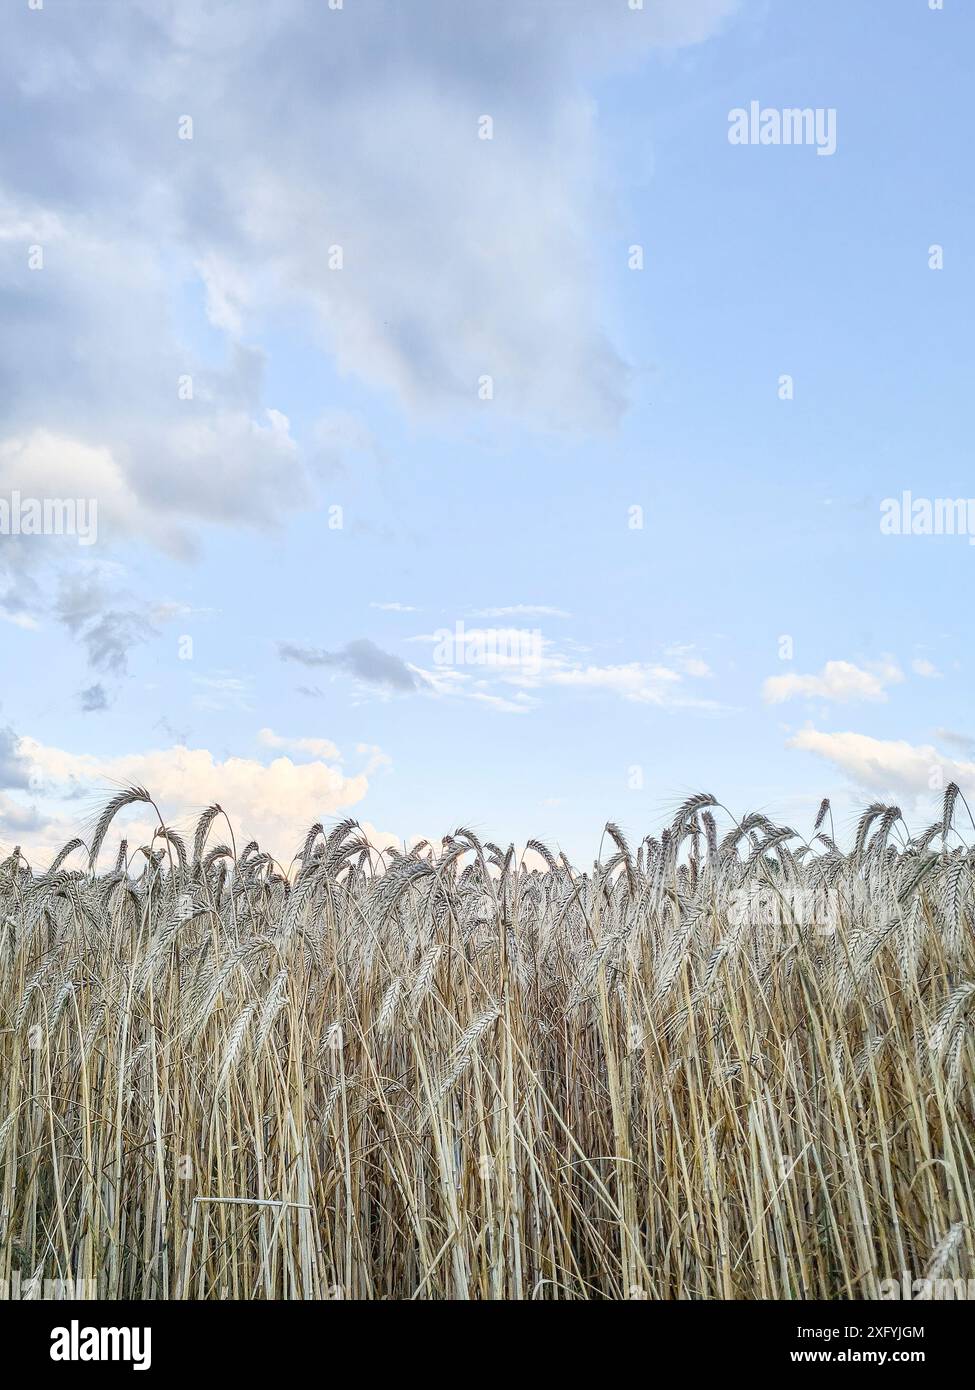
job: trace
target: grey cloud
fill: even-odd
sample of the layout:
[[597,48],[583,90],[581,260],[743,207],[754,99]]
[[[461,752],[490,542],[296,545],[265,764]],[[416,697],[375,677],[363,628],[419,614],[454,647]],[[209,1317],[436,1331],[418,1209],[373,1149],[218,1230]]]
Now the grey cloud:
[[[53,608],[55,616],[85,646],[88,662],[95,670],[117,676],[126,675],[128,668],[128,656],[133,647],[150,639],[157,631],[142,608],[116,606],[117,596],[98,569],[87,572],[62,574]],[[85,708],[102,708],[106,706],[85,706]],[[101,686],[92,686],[91,690],[99,690]]]
[[109,600],[109,591],[99,572],[95,570],[89,572],[65,574],[60,576],[58,593],[53,606],[55,615],[69,630],[73,635],[77,635],[86,623],[97,616]]
[[79,700],[82,711],[88,713],[101,712],[109,708],[110,701],[104,687],[101,683],[96,683],[79,693]]
[[[424,688],[426,681],[399,657],[385,651],[368,639],[358,639],[348,643],[338,651],[333,652],[287,642],[278,642],[279,657],[283,660],[297,662],[306,667],[329,667],[343,671],[365,682],[384,686],[404,692],[413,692]],[[307,686],[302,693],[319,693],[309,691]]]
[[129,652],[137,644],[145,641],[155,633],[153,627],[140,613],[132,611],[106,611],[82,634],[89,662],[94,669],[118,676],[127,674]]
[[18,738],[11,727],[0,727],[0,789],[27,789],[30,784],[28,763],[17,751]]
[[956,749],[965,755],[972,756],[975,752],[975,738],[948,728],[942,727],[935,730],[935,736],[940,741]]
[[[395,392],[411,407],[478,409],[475,384],[483,373],[495,378],[495,410],[546,428],[591,430],[614,425],[626,404],[628,370],[601,323],[595,228],[611,196],[599,150],[592,86],[611,67],[638,65],[652,49],[704,40],[734,8],[734,0],[649,0],[643,12],[599,0],[496,0],[491,4],[357,0],[338,12],[305,0],[132,1],[112,7],[111,25],[93,24],[89,6],[62,6],[39,42],[38,16],[23,4],[6,18],[0,80],[11,107],[0,157],[0,224],[17,232],[0,239],[0,390],[5,401],[4,432],[26,436],[40,427],[109,453],[122,484],[100,500],[100,535],[139,533],[174,551],[191,544],[186,524],[207,519],[267,525],[310,498],[310,483],[284,418],[267,413],[261,360],[242,340],[270,314],[297,304],[316,317],[340,369]],[[225,370],[207,369],[178,338],[171,297],[175,266],[204,289],[211,321],[237,347]],[[24,245],[44,245],[45,272],[26,270]],[[193,140],[177,139],[177,121],[185,112],[194,120]],[[495,120],[494,140],[476,138],[482,113]],[[327,247],[343,246],[344,269],[328,269]],[[193,375],[193,400],[178,399],[177,379]]]
[[7,837],[33,832],[39,829],[43,823],[42,817],[38,812],[36,806],[23,807],[0,796],[0,828]]
[[156,722],[153,727],[160,730],[170,738],[174,744],[186,746],[189,742],[190,736],[188,729],[179,729],[163,714]]
[[21,537],[4,536],[0,550],[0,611],[15,619],[34,619],[43,606],[43,589],[36,576],[36,548],[32,549],[28,541]]
[[[57,577],[57,591],[50,603],[49,611],[84,647],[89,665],[96,671],[119,677],[127,674],[129,656],[133,648],[158,636],[163,626],[193,611],[203,613],[205,609],[189,610],[185,605],[171,601],[146,600],[126,590],[117,580],[118,571],[114,567],[96,565],[61,571]],[[106,708],[112,702],[100,682],[80,693],[85,711]],[[107,703],[85,704],[88,699],[96,702],[102,697]]]

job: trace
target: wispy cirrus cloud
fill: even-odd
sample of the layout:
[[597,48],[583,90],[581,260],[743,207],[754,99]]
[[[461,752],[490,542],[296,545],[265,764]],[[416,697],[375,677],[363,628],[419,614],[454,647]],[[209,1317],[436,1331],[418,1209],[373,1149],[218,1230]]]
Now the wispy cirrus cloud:
[[252,708],[252,683],[250,678],[240,676],[231,671],[220,671],[205,675],[195,675],[192,682],[195,689],[193,700],[194,707],[202,711],[219,712],[234,710],[249,712]]
[[498,607],[492,607],[476,610],[476,616],[498,619],[509,618],[549,617],[566,619],[572,617],[570,613],[557,607],[521,603]]
[[[679,665],[637,660],[603,665],[582,660],[571,645],[546,638],[537,628],[467,628],[460,622],[453,627],[415,636],[407,640],[430,646],[432,664],[425,672],[437,693],[478,699],[512,713],[538,706],[542,691],[564,690],[613,696],[634,702],[715,711],[724,707],[716,700],[699,696],[684,678],[700,679],[711,675],[705,662],[681,655]],[[517,687],[520,693],[512,698],[511,687]]]

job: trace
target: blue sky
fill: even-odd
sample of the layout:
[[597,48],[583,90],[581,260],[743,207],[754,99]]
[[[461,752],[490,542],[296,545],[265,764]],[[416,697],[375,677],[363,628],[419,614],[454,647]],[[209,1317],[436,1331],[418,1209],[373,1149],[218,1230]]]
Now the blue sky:
[[[42,860],[122,780],[145,781],[178,826],[213,799],[284,858],[313,819],[353,814],[383,837],[438,836],[464,823],[503,843],[540,836],[585,861],[609,817],[640,837],[689,791],[707,789],[735,810],[760,808],[803,829],[829,794],[841,828],[863,801],[891,796],[920,822],[952,778],[975,791],[975,728],[967,699],[972,551],[965,535],[881,535],[880,504],[888,496],[969,497],[972,207],[965,77],[975,18],[958,0],[799,6],[767,0],[646,0],[641,12],[607,0],[453,5],[444,0],[349,0],[336,12],[319,3],[114,5],[45,0],[41,11],[9,5],[0,66],[9,139],[0,158],[0,496],[97,498],[98,539],[0,535],[0,847],[20,843]],[[836,149],[728,143],[730,111],[760,107],[835,110]],[[484,635],[478,660],[442,660],[435,637],[458,624]]]

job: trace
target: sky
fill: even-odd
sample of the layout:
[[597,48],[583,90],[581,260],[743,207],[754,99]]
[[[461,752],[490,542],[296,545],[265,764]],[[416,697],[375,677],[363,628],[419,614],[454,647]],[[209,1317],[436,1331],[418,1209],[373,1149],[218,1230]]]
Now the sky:
[[[975,15],[963,0],[818,0],[465,0],[4,0],[0,29],[0,852],[18,845],[40,867],[124,784],[145,784],[166,821],[185,832],[211,801],[286,864],[312,822],[353,816],[383,843],[439,838],[462,824],[503,845],[537,837],[585,863],[610,819],[638,841],[691,792],[708,790],[734,813],[757,809],[808,834],[821,797],[830,796],[839,839],[868,800],[895,800],[919,826],[933,818],[949,780],[975,794],[970,638],[975,505],[937,509],[975,493],[971,465],[973,200],[968,76]],[[138,806],[118,823],[136,844],[156,823]]]

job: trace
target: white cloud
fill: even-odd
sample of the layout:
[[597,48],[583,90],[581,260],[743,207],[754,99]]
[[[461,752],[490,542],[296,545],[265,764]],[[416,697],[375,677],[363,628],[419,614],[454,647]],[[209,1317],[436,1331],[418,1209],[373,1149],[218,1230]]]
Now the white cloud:
[[27,614],[18,612],[10,612],[0,609],[0,621],[4,621],[23,630],[34,631],[39,629],[39,624],[36,619]]
[[603,666],[578,664],[562,658],[545,661],[538,675],[529,674],[510,678],[530,688],[540,686],[600,692],[630,701],[666,707],[717,711],[723,708],[719,701],[694,695],[684,686],[682,673],[659,663],[637,661]]
[[606,691],[630,700],[660,704],[668,703],[681,679],[680,673],[664,666],[639,662],[606,666],[570,666],[550,668],[543,674],[542,683],[556,686]]
[[193,704],[198,709],[213,712],[232,710],[250,711],[252,709],[250,679],[236,676],[228,672],[221,672],[210,676],[193,676],[193,684],[198,688],[198,692],[193,698]]
[[940,678],[942,674],[933,663],[924,658],[916,658],[911,662],[912,669],[915,674],[923,678]]
[[258,731],[258,740],[264,746],[278,750],[303,753],[315,758],[334,761],[341,761],[341,754],[336,745],[330,740],[311,737],[286,737],[276,734],[272,729],[265,727]]
[[707,662],[699,658],[689,657],[684,660],[683,669],[688,674],[697,678],[707,678],[712,677],[713,673]]
[[881,740],[854,732],[830,733],[808,728],[800,731],[788,741],[788,746],[816,754],[842,770],[863,787],[883,792],[905,792],[923,796],[939,790],[950,781],[956,781],[965,790],[975,787],[975,762],[960,760],[943,755],[932,745],[913,745],[903,740]]
[[536,707],[538,702],[533,700],[521,691],[512,699],[478,690],[470,690],[465,692],[466,698],[485,704],[502,712],[519,714],[526,713]]
[[356,753],[368,756],[368,761],[364,769],[365,775],[369,776],[380,768],[392,766],[392,759],[377,745],[365,743],[356,744]]
[[671,646],[665,649],[664,655],[673,660],[682,672],[695,678],[709,678],[713,676],[713,672],[707,662],[696,653],[696,647],[692,644],[681,644]]
[[542,605],[520,604],[489,608],[477,610],[478,616],[494,618],[517,617],[544,617],[569,618],[571,614],[559,608]]
[[862,668],[848,661],[828,660],[821,673],[804,675],[793,673],[768,678],[763,684],[763,698],[768,703],[776,704],[798,697],[820,698],[841,703],[856,701],[887,701],[886,687],[904,680],[903,672],[894,662],[887,660]]
[[402,613],[412,613],[418,611],[415,607],[395,602],[371,602],[369,607],[382,611]]
[[[540,704],[536,698],[525,704],[526,693],[558,688],[601,692],[631,701],[665,706],[714,710],[722,708],[718,702],[691,694],[684,684],[684,674],[699,678],[712,675],[705,662],[684,656],[680,658],[681,671],[661,663],[638,661],[608,665],[586,664],[534,628],[466,628],[461,623],[433,632],[407,639],[432,645],[433,666],[425,671],[431,694],[473,698],[508,712],[520,712]],[[514,706],[502,687],[519,686],[522,703]],[[483,686],[495,681],[495,690],[485,692]]]
[[248,280],[233,264],[217,253],[210,252],[197,263],[197,270],[206,288],[206,315],[211,324],[235,337],[240,337],[243,326],[243,315],[252,300]]
[[[0,494],[19,489],[23,495],[37,498],[94,499],[97,503],[97,523],[103,540],[110,535],[122,540],[138,533],[171,549],[179,546],[178,534],[172,530],[172,523],[141,501],[133,491],[122,467],[107,448],[89,446],[75,439],[39,428],[26,435],[0,439]],[[64,539],[56,538],[57,544],[64,548]]]

